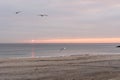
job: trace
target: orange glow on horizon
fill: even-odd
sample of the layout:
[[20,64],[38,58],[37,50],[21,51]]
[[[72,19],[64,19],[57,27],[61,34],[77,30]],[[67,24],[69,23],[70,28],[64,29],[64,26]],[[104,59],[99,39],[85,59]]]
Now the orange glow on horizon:
[[120,38],[82,38],[78,39],[45,39],[33,40],[29,40],[23,42],[27,43],[120,43]]

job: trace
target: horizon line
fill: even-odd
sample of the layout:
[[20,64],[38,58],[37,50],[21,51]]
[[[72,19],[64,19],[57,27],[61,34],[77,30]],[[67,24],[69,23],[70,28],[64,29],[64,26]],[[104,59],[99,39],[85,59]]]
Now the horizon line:
[[52,38],[54,39],[35,39],[23,41],[22,43],[120,43],[120,38],[73,38],[75,39],[71,38],[64,38],[56,39]]

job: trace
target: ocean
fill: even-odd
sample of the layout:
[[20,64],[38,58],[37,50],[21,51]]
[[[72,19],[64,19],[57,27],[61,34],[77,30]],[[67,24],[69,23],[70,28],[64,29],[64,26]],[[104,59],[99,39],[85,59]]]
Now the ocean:
[[47,43],[49,44],[45,43],[37,44],[38,43],[28,44],[20,44],[14,43],[9,44],[5,43],[7,44],[0,44],[0,58],[15,58],[30,57],[50,57],[63,56],[78,55],[89,54],[93,55],[96,54],[94,55],[109,54],[107,55],[112,54],[120,54],[120,48],[116,48],[116,46],[120,45],[116,43],[117,44],[113,43],[70,43],[72,44],[66,43],[64,44],[60,43],[56,44],[58,43]]

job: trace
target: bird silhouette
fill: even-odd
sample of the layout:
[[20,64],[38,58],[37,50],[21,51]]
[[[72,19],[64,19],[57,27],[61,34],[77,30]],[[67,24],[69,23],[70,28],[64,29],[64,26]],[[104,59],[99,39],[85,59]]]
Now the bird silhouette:
[[23,11],[16,11],[18,12],[14,12],[17,14],[21,13]]
[[45,14],[39,14],[38,16],[44,17],[45,16],[49,16]]

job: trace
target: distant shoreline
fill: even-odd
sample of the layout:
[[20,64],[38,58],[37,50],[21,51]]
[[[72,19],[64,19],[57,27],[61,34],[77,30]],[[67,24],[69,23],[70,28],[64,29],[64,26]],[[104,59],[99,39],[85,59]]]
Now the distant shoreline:
[[43,59],[46,58],[44,59],[49,58],[63,58],[61,57],[66,58],[73,57],[74,56],[75,57],[80,56],[84,57],[97,56],[118,56],[116,55],[120,56],[120,53],[115,53],[117,54],[84,54],[72,55],[68,55],[54,56],[37,56],[31,57],[33,56],[25,57],[6,57],[0,58],[1,59],[41,59],[41,58]]

